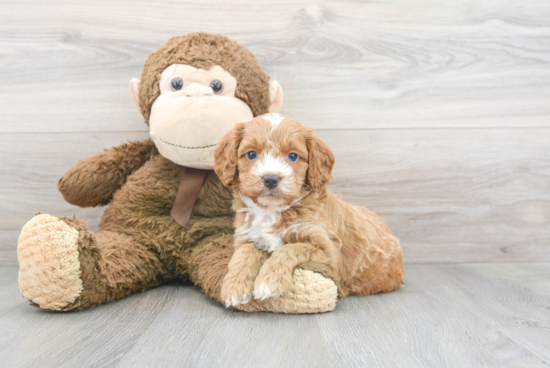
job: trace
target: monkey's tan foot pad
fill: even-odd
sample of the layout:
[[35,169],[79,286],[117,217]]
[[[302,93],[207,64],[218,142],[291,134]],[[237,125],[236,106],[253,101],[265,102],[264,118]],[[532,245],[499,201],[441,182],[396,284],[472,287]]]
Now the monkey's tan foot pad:
[[19,278],[19,284],[20,290],[24,297],[41,308],[51,310],[59,310],[73,303],[83,290],[83,284],[80,278],[80,267],[78,247],[79,232],[55,216],[44,214],[40,214],[31,219],[23,228],[18,242]]
[[238,305],[233,308],[236,309],[250,312],[257,311],[269,311],[277,313],[297,314],[304,313],[319,313],[331,311],[335,308],[337,297],[337,286],[333,281],[315,272],[301,269],[295,269],[293,276],[293,284],[290,290],[282,296],[277,298],[271,298],[261,301],[252,301],[246,304]]

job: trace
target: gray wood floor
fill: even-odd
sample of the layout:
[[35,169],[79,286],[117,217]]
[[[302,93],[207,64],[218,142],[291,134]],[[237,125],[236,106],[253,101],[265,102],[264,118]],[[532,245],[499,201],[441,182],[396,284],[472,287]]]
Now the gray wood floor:
[[[347,0],[286,0],[273,2],[252,0],[160,0],[138,1],[110,0],[0,0],[0,367],[16,367],[257,366],[274,367],[532,367],[550,365],[550,264],[521,262],[550,262],[550,2],[546,0],[414,0],[361,1]],[[57,179],[79,160],[123,142],[148,137],[147,128],[128,95],[128,80],[140,75],[146,56],[173,36],[202,31],[227,35],[252,50],[268,74],[283,85],[285,99],[282,112],[316,129],[336,153],[337,160],[330,188],[352,203],[363,205],[384,216],[395,234],[401,239],[406,264],[406,286],[395,293],[343,300],[332,313],[310,316],[236,313],[222,308],[192,286],[165,286],[87,311],[66,314],[45,312],[28,306],[17,289],[16,244],[21,227],[37,212],[81,216],[94,230],[104,209],[82,209],[65,203],[56,189]]]
[[164,286],[91,310],[73,313],[50,313],[30,307],[18,292],[16,280],[18,270],[14,267],[0,268],[0,362],[3,367],[138,367],[146,366],[227,367],[535,367],[550,365],[550,263],[520,264],[406,265],[405,287],[392,293],[366,297],[351,297],[339,302],[334,312],[320,315],[295,315],[283,316],[265,313],[249,314],[227,310],[213,302],[199,290],[191,286],[174,285]]

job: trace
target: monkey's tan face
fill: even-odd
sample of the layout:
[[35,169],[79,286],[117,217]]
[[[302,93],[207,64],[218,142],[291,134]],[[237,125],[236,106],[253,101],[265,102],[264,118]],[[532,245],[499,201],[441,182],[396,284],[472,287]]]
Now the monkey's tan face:
[[251,110],[246,103],[235,97],[237,81],[232,75],[221,67],[217,65],[208,70],[198,69],[188,65],[174,64],[163,71],[159,83],[161,93],[152,106],[150,117],[150,134],[161,155],[180,165],[202,169],[212,169],[214,165],[212,153],[217,143],[236,123],[248,121],[254,118]]

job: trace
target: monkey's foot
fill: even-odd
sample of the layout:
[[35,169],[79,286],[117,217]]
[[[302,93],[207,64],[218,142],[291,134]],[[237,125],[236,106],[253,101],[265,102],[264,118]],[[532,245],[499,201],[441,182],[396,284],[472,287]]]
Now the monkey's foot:
[[73,303],[83,290],[83,283],[80,277],[80,265],[78,247],[79,232],[55,216],[44,214],[40,214],[31,219],[23,228],[19,238],[17,250],[20,268],[19,273],[19,287],[24,297],[41,308],[52,310],[61,310]]
[[252,312],[253,311],[269,311],[277,313],[297,314],[302,313],[318,313],[331,311],[335,308],[337,297],[337,285],[331,280],[324,277],[320,274],[309,270],[295,269],[293,275],[293,284],[289,291],[277,298],[271,298],[261,301],[255,300],[245,304],[234,306],[235,309]]

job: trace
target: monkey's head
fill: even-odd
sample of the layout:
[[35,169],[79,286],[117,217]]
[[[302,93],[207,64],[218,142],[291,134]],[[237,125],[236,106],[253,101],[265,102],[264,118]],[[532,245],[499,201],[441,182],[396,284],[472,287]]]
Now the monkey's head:
[[276,81],[270,81],[251,52],[244,47],[223,36],[204,33],[196,33],[185,36],[175,37],[151,54],[145,64],[140,80],[132,79],[130,83],[130,90],[133,101],[141,112],[150,128],[150,134],[161,155],[179,165],[201,169],[213,169],[213,151],[217,143],[236,123],[250,121],[256,116],[269,112],[278,112],[282,105],[282,89]]

